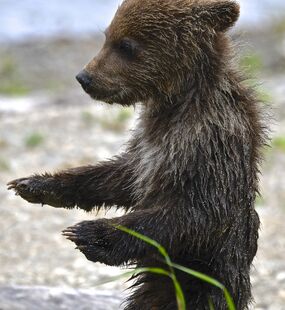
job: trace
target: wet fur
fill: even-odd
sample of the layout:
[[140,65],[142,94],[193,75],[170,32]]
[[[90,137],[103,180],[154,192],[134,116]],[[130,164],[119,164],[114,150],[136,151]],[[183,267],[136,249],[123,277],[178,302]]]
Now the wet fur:
[[[121,25],[120,32],[133,23],[131,15],[141,15],[143,6],[146,23],[151,23],[152,33],[156,40],[156,50],[170,48],[161,59],[161,55],[152,55],[151,62],[159,73],[162,60],[167,66],[163,75],[147,84],[149,78],[137,68],[133,69],[132,81],[125,84],[124,102],[131,104],[139,99],[143,102],[140,119],[125,152],[111,160],[106,161],[94,166],[81,167],[60,172],[12,181],[9,186],[29,202],[48,204],[57,207],[72,208],[76,206],[87,211],[114,206],[125,209],[129,213],[119,218],[82,222],[65,230],[64,234],[75,243],[88,259],[110,265],[135,264],[140,267],[165,267],[159,254],[145,243],[115,229],[112,225],[120,224],[152,238],[165,246],[174,262],[205,273],[222,282],[229,290],[233,297],[238,310],[247,309],[251,300],[250,267],[257,250],[259,219],[254,207],[254,203],[258,189],[258,168],[262,148],[266,140],[266,129],[262,122],[261,109],[253,91],[245,86],[242,75],[234,68],[230,41],[224,32],[235,22],[238,16],[238,7],[234,2],[224,1],[228,18],[212,18],[222,8],[214,2],[178,0],[174,1],[181,10],[176,15],[182,20],[186,18],[184,14],[190,14],[191,30],[182,22],[179,40],[165,36],[164,29],[175,21],[167,17],[172,6],[169,1],[146,1],[127,0],[119,10],[110,28]],[[173,310],[177,308],[174,290],[171,280],[151,274],[142,274],[136,280],[135,289],[125,305],[125,310]],[[187,301],[187,309],[209,309],[208,299],[212,299],[215,309],[227,309],[222,291],[184,274],[178,273]],[[107,86],[106,72],[96,76],[100,60],[96,59],[86,67],[96,80]],[[163,26],[151,17],[153,7],[160,9]],[[125,71],[121,83],[130,78]],[[191,13],[183,13],[190,6]],[[197,35],[203,26],[203,35]],[[129,19],[123,18],[130,11]],[[140,32],[135,26],[132,31]]]

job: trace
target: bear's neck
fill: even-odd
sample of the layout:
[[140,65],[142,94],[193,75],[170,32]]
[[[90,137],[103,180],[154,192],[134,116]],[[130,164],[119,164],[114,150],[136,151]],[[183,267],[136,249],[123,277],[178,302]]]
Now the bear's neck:
[[236,101],[238,101],[239,94],[242,95],[245,91],[241,83],[242,79],[236,72],[230,70],[219,75],[212,73],[211,78],[210,75],[202,77],[201,75],[187,79],[184,84],[179,93],[168,96],[162,94],[156,98],[148,100],[144,105],[144,112],[145,116],[150,117],[163,118],[167,115],[177,115],[180,111],[184,113],[190,113],[193,107],[203,110],[208,109],[208,111],[224,105],[234,105]]

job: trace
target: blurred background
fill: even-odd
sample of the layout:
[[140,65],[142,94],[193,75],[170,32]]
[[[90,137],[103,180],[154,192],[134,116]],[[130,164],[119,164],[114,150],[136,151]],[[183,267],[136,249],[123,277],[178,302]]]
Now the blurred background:
[[[87,214],[78,210],[57,210],[46,206],[30,205],[6,189],[6,184],[9,180],[30,175],[36,172],[53,171],[74,166],[93,163],[118,153],[129,136],[128,130],[135,125],[136,110],[109,106],[93,102],[82,90],[74,77],[89,60],[96,55],[104,40],[102,32],[111,20],[119,4],[119,0],[60,0],[20,0],[0,0],[0,213],[0,310],[18,309],[15,302],[9,302],[9,289],[16,285],[90,289],[104,279],[121,273],[121,269],[88,262],[60,233],[62,229],[84,219],[93,219],[107,214]],[[269,122],[272,137],[271,148],[264,149],[265,161],[262,166],[261,193],[256,206],[262,221],[258,254],[252,272],[252,280],[255,299],[254,309],[285,310],[285,74],[285,0],[241,0],[241,19],[231,34],[237,43],[240,55],[239,64],[249,75],[249,83],[256,85],[260,97],[270,109],[273,117]],[[123,280],[99,287],[106,292],[121,292],[127,287]],[[110,211],[107,216],[115,215]],[[84,309],[95,309],[90,306]]]

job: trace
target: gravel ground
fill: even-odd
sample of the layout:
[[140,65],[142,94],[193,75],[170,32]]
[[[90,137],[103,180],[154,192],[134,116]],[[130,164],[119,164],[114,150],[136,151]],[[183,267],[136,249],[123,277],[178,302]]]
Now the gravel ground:
[[122,297],[120,293],[109,290],[107,291],[102,291],[94,290],[51,287],[18,286],[8,286],[6,287],[1,287],[0,292],[0,304],[1,310],[59,310],[107,310],[116,310],[121,309]]
[[[93,163],[118,152],[127,137],[120,126],[113,128],[112,119],[115,124],[121,112],[116,108],[106,110],[99,106],[64,106],[58,105],[41,106],[25,113],[14,112],[10,113],[0,112],[0,164],[1,168],[0,181],[0,207],[1,211],[0,224],[1,229],[0,242],[0,284],[33,284],[57,286],[70,286],[83,288],[92,287],[107,276],[118,275],[121,271],[117,268],[103,266],[89,262],[60,234],[61,230],[79,221],[106,215],[102,214],[88,213],[78,210],[58,210],[46,206],[42,208],[37,205],[30,205],[12,193],[7,191],[5,185],[10,179],[29,175],[35,172],[53,171],[67,167]],[[30,145],[33,136],[40,136],[43,141],[37,145]],[[110,288],[123,288],[122,282],[111,283]],[[109,119],[109,123],[102,123],[97,119]],[[108,212],[107,216],[112,216],[112,212]]]

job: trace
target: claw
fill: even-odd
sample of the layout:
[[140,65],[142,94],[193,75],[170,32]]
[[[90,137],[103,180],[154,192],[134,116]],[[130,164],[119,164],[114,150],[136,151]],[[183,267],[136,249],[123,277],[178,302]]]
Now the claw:
[[22,178],[18,179],[15,179],[7,183],[7,186],[13,185],[11,186],[16,186],[21,183],[27,185],[23,182],[27,182],[30,180],[27,178]]
[[7,184],[7,188],[8,190],[15,189],[16,189],[16,184],[15,183],[11,183],[11,182]]
[[74,249],[77,249],[81,251],[84,251],[87,247],[88,246],[80,245],[82,246],[78,246]]
[[66,237],[73,237],[77,236],[74,232],[68,231],[63,231],[63,235]]
[[75,242],[79,239],[77,237],[69,236],[65,236],[67,240],[69,240],[73,242]]
[[78,239],[78,237],[73,228],[70,227],[62,231],[62,235],[67,239],[73,242],[76,242]]
[[13,180],[9,182],[8,181],[7,186],[12,186],[10,185],[14,186],[16,182],[15,181],[17,180]]
[[75,231],[74,227],[68,227],[62,231],[63,234],[68,233],[75,233],[76,229]]
[[29,181],[30,180],[22,178],[24,179],[19,179],[13,180],[7,183],[7,189],[9,190],[13,190],[18,191],[16,190],[20,189],[24,187],[27,187],[29,183]]

